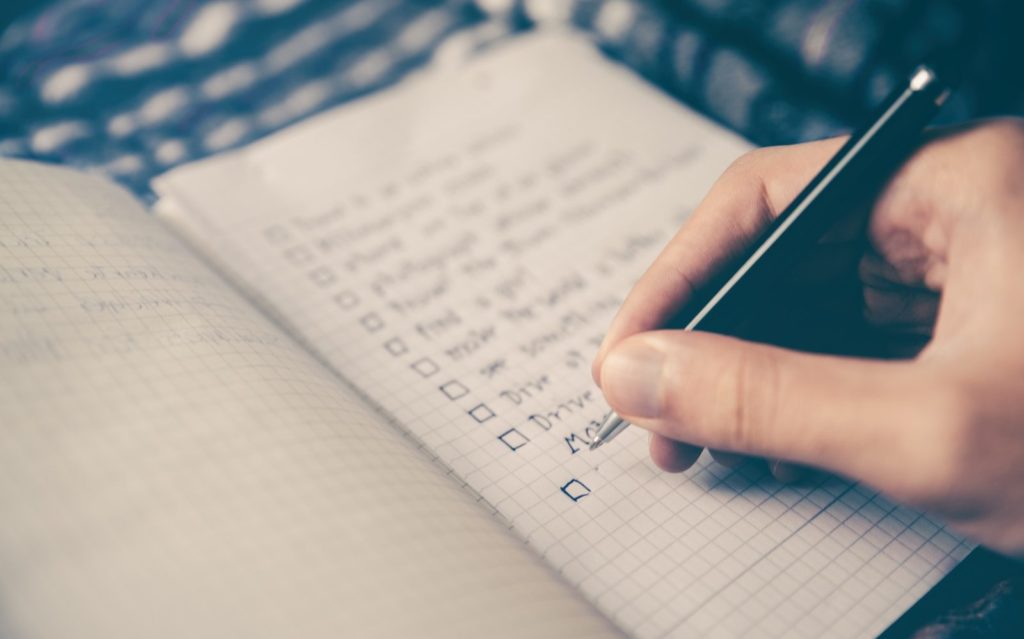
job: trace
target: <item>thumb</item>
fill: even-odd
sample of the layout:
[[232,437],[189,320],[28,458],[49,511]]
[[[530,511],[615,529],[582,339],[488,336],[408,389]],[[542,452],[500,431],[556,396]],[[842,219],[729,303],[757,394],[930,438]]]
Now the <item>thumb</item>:
[[921,424],[920,377],[913,374],[913,363],[875,361],[806,354],[701,332],[661,331],[637,334],[621,342],[608,352],[601,369],[602,389],[611,407],[630,422],[668,438],[710,448],[807,464],[880,485],[904,471],[915,440],[915,424]]

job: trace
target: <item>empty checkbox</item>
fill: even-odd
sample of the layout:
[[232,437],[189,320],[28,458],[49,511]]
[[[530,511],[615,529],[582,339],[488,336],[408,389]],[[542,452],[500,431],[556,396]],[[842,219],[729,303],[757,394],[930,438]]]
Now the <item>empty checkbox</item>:
[[264,236],[267,241],[272,244],[279,245],[289,242],[291,239],[291,233],[287,228],[278,225],[268,227],[264,231]]
[[439,388],[450,400],[456,400],[467,395],[469,393],[469,389],[460,382],[456,380],[452,380],[441,385]]
[[418,360],[411,365],[411,368],[424,378],[428,378],[437,373],[440,369],[438,365],[430,358],[423,358]]
[[468,414],[472,417],[479,423],[483,423],[495,417],[495,413],[485,404],[479,404],[468,411]]
[[498,439],[507,446],[510,450],[515,451],[522,447],[529,442],[528,438],[515,428],[512,428],[498,436]]
[[360,300],[358,296],[353,291],[345,291],[338,294],[333,297],[335,303],[341,308],[345,310],[349,310],[357,306]]
[[576,502],[591,493],[591,489],[577,479],[572,479],[561,487],[561,491],[573,501]]
[[404,341],[400,338],[396,338],[389,339],[384,345],[385,349],[393,356],[400,356],[409,351]]
[[372,333],[380,330],[385,326],[384,322],[380,316],[376,313],[370,313],[360,318],[360,322],[367,331]]
[[284,254],[286,259],[292,264],[296,266],[304,266],[310,264],[314,258],[314,254],[309,248],[302,246],[298,246],[286,250]]
[[336,281],[336,275],[332,270],[326,267],[318,267],[309,273],[310,280],[318,286],[322,288],[326,287],[332,284]]

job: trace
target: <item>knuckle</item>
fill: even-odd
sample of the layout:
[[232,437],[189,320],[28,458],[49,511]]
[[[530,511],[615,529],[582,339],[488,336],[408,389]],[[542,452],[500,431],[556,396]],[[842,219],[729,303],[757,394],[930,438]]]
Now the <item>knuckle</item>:
[[989,143],[997,156],[996,161],[1019,157],[1024,151],[1024,120],[1013,118],[1006,118],[992,122],[985,127],[985,134]]
[[732,451],[761,453],[765,451],[766,434],[772,427],[777,412],[778,372],[771,359],[762,356],[752,349],[738,353],[732,365],[724,369],[718,380],[717,405],[721,407],[719,420],[724,447]]
[[977,145],[979,152],[973,152],[965,157],[973,157],[983,172],[982,176],[989,176],[989,180],[996,183],[989,186],[1016,185],[1019,181],[1019,168],[1021,160],[1024,159],[1024,118],[1002,118],[987,122],[975,129],[971,145]]
[[987,126],[993,137],[1011,148],[1019,148],[1024,142],[1024,118],[1018,117],[1006,117],[991,121]]
[[[1020,201],[1024,198],[1024,185],[1020,175],[1020,167],[1024,160],[1024,119],[1003,119],[997,126],[997,134],[999,141],[998,152],[991,167],[994,177],[997,182],[994,186],[997,194],[1001,194],[1009,201],[1019,205]],[[1006,212],[1016,214],[1019,206],[1009,206]]]
[[724,173],[720,181],[727,184],[737,180],[746,181],[755,178],[759,179],[766,173],[766,169],[771,165],[771,160],[777,152],[777,148],[769,147],[764,147],[748,151],[733,161]]
[[757,214],[750,221],[756,221],[758,225],[768,223],[775,215],[775,205],[770,197],[771,185],[777,178],[777,161],[779,154],[787,151],[782,147],[766,147],[749,151],[735,160],[716,182],[712,189],[714,197],[724,199],[742,197],[747,205]]

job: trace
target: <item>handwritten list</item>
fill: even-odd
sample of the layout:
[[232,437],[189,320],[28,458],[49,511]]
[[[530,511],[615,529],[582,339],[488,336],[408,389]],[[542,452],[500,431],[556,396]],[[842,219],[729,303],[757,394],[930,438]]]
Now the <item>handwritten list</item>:
[[[606,408],[586,376],[591,357],[614,310],[621,304],[622,275],[635,273],[660,245],[664,233],[640,225],[627,235],[605,241],[599,251],[566,234],[567,222],[600,216],[613,200],[677,174],[699,155],[691,146],[655,164],[639,162],[617,148],[601,149],[591,143],[575,143],[556,149],[522,172],[506,176],[500,168],[501,159],[532,143],[510,126],[488,134],[451,153],[425,160],[407,172],[374,188],[342,192],[321,211],[264,227],[262,251],[279,256],[292,276],[307,279],[320,305],[333,304],[332,317],[355,319],[355,334],[346,337],[378,345],[373,369],[357,371],[358,379],[375,374],[378,357],[412,371],[415,387],[429,386],[510,452],[519,452],[536,439],[561,438],[563,455],[573,456],[585,447]],[[384,401],[395,396],[389,387]]]
[[157,182],[165,215],[324,361],[491,505],[531,547],[611,618],[635,636],[741,635],[755,628],[763,636],[855,636],[879,632],[954,564],[967,547],[930,521],[834,477],[809,486],[782,487],[752,467],[732,471],[702,462],[689,475],[665,476],[647,461],[644,436],[635,429],[596,453],[586,448],[608,408],[590,379],[589,364],[608,324],[630,286],[727,165],[748,145],[664,97],[572,37],[539,33],[491,53],[458,73],[441,72],[296,127],[233,155],[181,169]]

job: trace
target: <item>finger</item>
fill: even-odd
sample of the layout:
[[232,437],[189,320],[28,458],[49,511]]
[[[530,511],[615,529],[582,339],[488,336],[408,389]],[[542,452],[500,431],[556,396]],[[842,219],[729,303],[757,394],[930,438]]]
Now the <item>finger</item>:
[[[874,205],[868,232],[875,252],[890,269],[884,276],[888,281],[916,286],[923,285],[937,291],[944,287],[952,248],[968,229],[974,229],[1000,217],[1006,206],[1005,196],[1013,193],[1020,182],[1019,168],[1024,158],[1024,121],[1010,118],[932,130],[926,136],[929,141],[896,173]],[[975,279],[973,260],[964,260],[960,264],[967,267],[970,279]]]
[[797,146],[762,149],[746,155],[733,165],[717,182],[689,220],[664,249],[631,291],[608,331],[592,367],[594,380],[600,385],[601,363],[609,349],[626,336],[660,327],[690,298],[694,290],[747,246],[796,195],[837,150],[844,140],[834,139]]
[[668,438],[699,446],[816,466],[881,485],[907,472],[906,464],[924,435],[913,430],[920,421],[928,381],[907,363],[861,360],[800,353],[700,332],[660,331],[629,337],[610,351],[602,368],[605,395],[612,408],[632,423]]
[[701,447],[696,447],[652,433],[649,444],[650,455],[655,464],[664,471],[674,473],[688,470],[698,459],[702,451]]
[[872,252],[863,257],[858,268],[860,278],[863,283],[864,315],[869,324],[879,327],[887,327],[897,331],[923,333],[930,333],[937,317],[941,295],[922,284],[909,284],[902,281],[903,275],[884,259]]
[[778,481],[786,484],[795,483],[803,479],[806,475],[805,469],[797,465],[784,462],[780,460],[774,460],[769,463],[769,469],[774,478]]
[[743,455],[720,450],[709,450],[709,452],[716,463],[717,463],[728,468],[734,468],[738,467],[750,459],[748,456]]
[[924,289],[881,289],[870,287],[864,287],[864,318],[870,325],[895,332],[925,334],[930,334],[935,322],[941,300],[940,296]]

